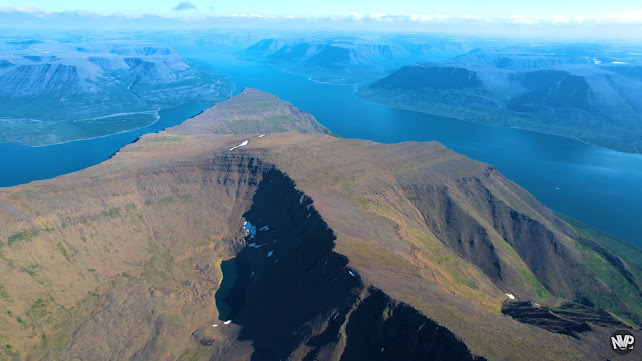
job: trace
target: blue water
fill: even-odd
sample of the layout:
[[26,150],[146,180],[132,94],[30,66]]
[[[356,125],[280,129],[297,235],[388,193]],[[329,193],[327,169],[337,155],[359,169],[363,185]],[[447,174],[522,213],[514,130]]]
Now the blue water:
[[642,247],[642,155],[616,152],[567,138],[523,130],[490,126],[390,107],[367,101],[354,95],[352,86],[315,83],[303,76],[287,73],[262,64],[239,62],[228,56],[209,54],[198,58],[216,66],[220,73],[228,74],[237,87],[236,92],[247,86],[272,93],[313,114],[320,123],[341,136],[349,138],[358,138],[387,143],[406,141],[438,141],[450,148],[471,158],[492,164],[510,179],[529,191],[546,206]]
[[198,103],[188,103],[159,111],[159,119],[154,123],[146,127],[107,136],[85,140],[81,140],[47,146],[37,147],[8,143],[0,143],[0,187],[10,186],[53,177],[86,168],[106,160],[124,146],[131,143],[143,134],[157,132],[166,128],[176,125],[206,109],[210,105]]
[[[460,153],[495,166],[506,176],[529,191],[540,201],[551,208],[642,247],[642,156],[612,151],[566,138],[527,131],[489,126],[399,109],[370,102],[353,95],[353,86],[315,83],[302,76],[286,73],[262,64],[239,62],[228,56],[211,54],[197,56],[215,66],[236,84],[236,93],[245,87],[257,88],[274,94],[313,114],[322,124],[343,137],[366,139],[385,143],[435,140]],[[111,136],[44,147],[34,147],[0,143],[0,186],[8,186],[51,177],[81,169],[102,162],[123,146],[145,133],[154,132],[179,123],[205,109],[205,104],[185,104],[177,107],[160,111],[161,119],[149,127]]]

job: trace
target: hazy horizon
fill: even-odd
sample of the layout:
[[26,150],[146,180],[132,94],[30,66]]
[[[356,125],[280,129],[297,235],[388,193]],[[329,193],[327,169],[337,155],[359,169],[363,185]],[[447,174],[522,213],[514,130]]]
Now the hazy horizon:
[[44,1],[0,1],[0,27],[12,30],[50,28],[64,30],[83,29],[106,30],[180,30],[237,28],[242,29],[296,30],[319,31],[325,30],[346,31],[409,32],[436,33],[473,36],[587,41],[607,39],[638,42],[642,37],[642,5],[627,1],[605,4],[590,4],[574,1],[548,6],[551,0],[537,2],[537,9],[556,9],[547,11],[537,10],[532,6],[496,0],[482,6],[470,1],[459,2],[455,4],[426,5],[413,1],[396,1],[393,6],[362,1],[341,2],[332,0],[320,6],[314,4],[302,6],[288,0],[268,4],[252,1],[215,4],[205,1],[180,2],[172,1],[140,1],[136,2],[114,1],[107,4],[90,4],[71,0],[52,3]]

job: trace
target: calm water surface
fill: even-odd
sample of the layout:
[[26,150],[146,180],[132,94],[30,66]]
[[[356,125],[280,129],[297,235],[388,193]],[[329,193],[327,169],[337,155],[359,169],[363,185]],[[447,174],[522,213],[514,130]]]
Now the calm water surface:
[[158,121],[146,127],[125,132],[92,139],[75,141],[47,146],[37,147],[8,143],[0,143],[0,187],[5,187],[53,177],[86,168],[106,160],[124,146],[131,143],[143,134],[157,132],[166,128],[176,125],[206,109],[210,105],[198,103],[187,103],[171,108],[160,110]]
[[[239,62],[226,55],[207,54],[198,56],[199,60],[209,62],[236,84],[236,93],[245,87],[257,88],[274,94],[313,114],[322,124],[343,137],[366,139],[386,143],[435,140],[460,153],[495,166],[506,176],[528,190],[539,200],[549,207],[642,247],[642,156],[612,151],[566,138],[522,130],[489,126],[399,109],[370,102],[353,95],[353,86],[315,83],[302,76],[286,73],[262,64]],[[203,110],[207,104],[184,104],[177,107],[160,111],[161,119],[149,127],[111,136],[44,147],[31,147],[0,142],[0,186],[8,186],[51,177],[81,169],[102,162],[123,146],[145,133],[154,132],[179,123]]]
[[638,155],[616,152],[567,138],[523,130],[490,126],[390,107],[367,101],[354,95],[352,86],[315,83],[303,76],[287,73],[262,64],[238,62],[226,55],[206,55],[198,58],[216,66],[219,72],[228,74],[237,87],[236,92],[247,86],[272,93],[313,114],[319,122],[343,137],[358,138],[387,143],[407,141],[438,141],[450,148],[471,158],[492,164],[509,178],[532,193],[537,199],[553,210],[560,212],[642,247],[642,155]]

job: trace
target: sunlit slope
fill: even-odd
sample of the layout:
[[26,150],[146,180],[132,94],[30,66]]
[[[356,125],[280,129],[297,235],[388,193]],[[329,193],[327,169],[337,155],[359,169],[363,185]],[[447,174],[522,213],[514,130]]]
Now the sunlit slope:
[[[284,292],[260,295],[286,304],[294,297],[287,285],[300,283],[302,291],[313,292],[306,284],[326,284],[323,261],[345,256],[347,264],[336,269],[348,280],[347,266],[361,283],[347,294],[346,303],[324,304],[324,313],[281,322],[294,329],[277,329],[297,360],[313,352],[321,360],[355,359],[350,351],[366,324],[380,336],[392,336],[383,316],[360,320],[358,310],[404,310],[436,322],[464,343],[452,347],[464,359],[469,351],[489,359],[596,360],[611,356],[604,338],[612,332],[605,321],[626,329],[640,322],[639,271],[609,251],[590,244],[592,235],[577,232],[488,164],[473,161],[438,144],[409,142],[389,145],[331,137],[311,116],[268,94],[247,89],[235,97],[172,129],[142,137],[102,164],[69,175],[0,190],[0,273],[0,336],[4,358],[47,359],[246,359],[271,336],[246,321],[269,319],[270,315],[241,311],[239,324],[222,325],[214,298],[221,281],[220,261],[232,258],[254,258],[243,225],[246,218],[270,219],[271,226],[287,228],[300,245],[279,245],[283,273],[265,272],[260,275]],[[590,305],[617,314],[621,321],[606,313],[602,320],[576,317],[589,328],[569,335],[518,321],[500,312],[510,302],[509,293],[519,301],[531,301],[552,309],[569,300],[588,304],[582,295],[599,294]],[[322,298],[335,299],[345,291],[339,283]],[[278,312],[278,302],[261,304],[271,312]],[[250,283],[248,293],[260,290],[261,283]],[[330,241],[317,239],[320,232],[330,232]],[[291,281],[279,285],[278,274]],[[309,134],[285,132],[292,128]],[[305,310],[307,303],[293,306]]]
[[640,152],[639,143],[642,139],[642,101],[638,95],[642,90],[642,83],[637,72],[640,62],[640,56],[627,55],[621,51],[609,52],[605,50],[596,55],[585,49],[575,50],[570,46],[550,49],[526,50],[503,49],[477,50],[443,63],[427,63],[409,64],[359,90],[358,94],[368,99],[386,104],[439,115],[500,126],[523,128],[580,139],[590,143],[625,152]]
[[115,43],[67,44],[49,42],[26,45],[5,45],[0,47],[4,53],[0,65],[0,141],[36,145],[42,145],[110,134],[146,126],[157,120],[157,110],[187,102],[204,102],[211,103],[226,99],[232,86],[216,76],[210,76],[189,65],[176,53],[167,47],[144,44],[121,46]]

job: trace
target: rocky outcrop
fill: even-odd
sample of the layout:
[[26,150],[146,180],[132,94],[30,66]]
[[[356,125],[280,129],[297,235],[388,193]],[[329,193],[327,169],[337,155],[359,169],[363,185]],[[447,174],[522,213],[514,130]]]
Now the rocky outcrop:
[[228,285],[223,284],[217,293],[219,308],[229,311],[220,315],[221,321],[230,320],[241,327],[238,339],[252,341],[254,348],[251,360],[279,360],[296,355],[303,360],[461,360],[484,359],[473,357],[465,345],[450,332],[408,305],[394,301],[382,291],[373,287],[366,289],[357,272],[348,268],[348,258],[333,251],[335,236],[314,208],[311,199],[296,189],[291,179],[276,169],[271,169],[264,174],[253,197],[252,206],[244,215],[252,230],[245,239],[247,245],[231,261],[234,268],[223,272],[223,281],[232,276],[235,283]]

